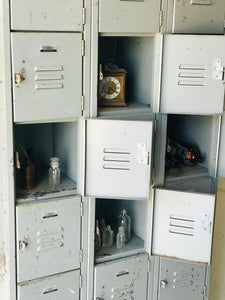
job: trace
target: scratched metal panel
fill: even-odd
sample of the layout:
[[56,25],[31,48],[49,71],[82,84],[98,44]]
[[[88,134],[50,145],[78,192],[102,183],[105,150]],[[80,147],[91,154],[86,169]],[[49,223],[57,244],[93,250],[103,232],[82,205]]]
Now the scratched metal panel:
[[61,299],[70,300],[79,300],[79,286],[80,270],[76,270],[78,271],[73,271],[61,274],[27,282],[23,284],[18,284],[18,300],[47,300],[45,299],[52,300],[63,300]]
[[39,1],[31,0],[11,0],[11,28],[14,30],[31,30],[62,31],[82,31],[82,14],[83,0],[37,0]]
[[31,33],[12,33],[11,39],[12,41],[12,63],[14,122],[27,122],[36,121],[41,122],[55,120],[73,120],[81,115],[82,74],[82,66],[81,47],[82,33]]
[[109,299],[122,300],[146,299],[147,293],[147,275],[148,257],[147,253],[142,255],[133,257],[95,266],[94,291],[94,299],[109,300]]
[[80,244],[80,197],[60,199],[37,203],[20,205],[16,207],[17,231],[17,278],[18,282],[21,282],[79,268],[80,266],[79,258]]

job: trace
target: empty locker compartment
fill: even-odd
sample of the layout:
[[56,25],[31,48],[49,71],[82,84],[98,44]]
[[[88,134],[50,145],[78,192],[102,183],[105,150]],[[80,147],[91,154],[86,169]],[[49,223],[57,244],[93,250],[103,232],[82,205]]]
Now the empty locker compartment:
[[[16,198],[19,203],[27,200],[46,199],[53,197],[72,195],[77,194],[77,179],[78,157],[78,126],[79,128],[78,122],[67,122],[69,123],[31,124],[15,125],[14,134],[15,167],[16,181]],[[50,158],[57,157],[59,158],[60,178],[60,185],[54,189],[49,186],[49,178]],[[33,166],[33,173],[34,178],[33,182],[33,186],[29,183],[30,173],[29,165]]]
[[147,287],[148,265],[148,254],[143,254],[138,256],[134,256],[129,258],[95,266],[94,275],[94,299],[100,299],[104,300],[113,299],[146,299],[147,295]]
[[57,198],[53,200],[41,201],[33,203],[27,203],[16,206],[16,221],[17,231],[16,235],[17,251],[17,281],[22,282],[80,268],[80,203],[81,199],[78,195],[77,197]]
[[[100,35],[98,48],[99,52],[98,59],[99,66],[99,71],[102,76],[99,81],[98,92],[98,116],[100,117],[131,114],[141,114],[142,119],[145,113],[151,113],[154,109],[155,99],[158,98],[158,91],[156,87],[159,85],[160,77],[160,67],[162,40],[161,35],[157,34],[156,35],[144,36],[136,36],[122,37]],[[118,76],[111,75],[104,75],[104,71],[110,64],[118,66],[119,70],[126,72],[125,77],[125,84],[122,83]],[[113,102],[118,98],[124,100],[125,106],[113,105]],[[110,81],[106,81],[112,77],[118,80],[118,91],[115,84],[110,85]],[[122,92],[126,95],[123,97]],[[99,100],[103,99],[104,103]]]
[[224,36],[186,35],[165,35],[163,45],[163,60],[161,90],[160,112],[165,113],[194,114],[209,115],[222,114],[224,101],[223,68],[225,64],[225,59],[224,50],[225,40]]
[[12,50],[12,77],[14,121],[22,123],[45,122],[70,120],[75,120],[81,116],[82,75],[82,64],[81,47],[82,33],[35,33],[31,32],[21,33],[15,32],[11,34]]
[[[149,252],[150,247],[151,231],[152,209],[152,203],[151,201],[108,199],[96,199],[95,226],[95,264],[115,260],[120,258],[142,253],[145,252]],[[121,245],[120,240],[117,242],[119,226],[124,226],[125,242],[123,247],[119,248]],[[111,241],[108,240],[109,234],[107,226],[109,226],[112,231],[110,235]],[[128,224],[129,228],[126,228]]]
[[63,1],[57,0],[40,0],[37,2],[33,0],[25,0],[19,1],[13,0],[10,1],[11,9],[11,29],[14,30],[53,31],[82,31],[83,27],[82,19],[83,7],[83,0],[67,0]]
[[52,300],[60,300],[64,299],[69,300],[79,300],[80,287],[79,286],[80,272],[79,270],[73,271],[56,275],[54,276],[47,277],[37,280],[30,281],[22,284],[19,284],[17,288],[18,292],[18,300],[47,300],[45,299]]
[[159,22],[160,1],[154,0],[116,0],[112,1],[108,0],[99,0],[99,31],[104,32],[117,33],[115,32],[124,33],[152,33],[159,32],[160,20]]

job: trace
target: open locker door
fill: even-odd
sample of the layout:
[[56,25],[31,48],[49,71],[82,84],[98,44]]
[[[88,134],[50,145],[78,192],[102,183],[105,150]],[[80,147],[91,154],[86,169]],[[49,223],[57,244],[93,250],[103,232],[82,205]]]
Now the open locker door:
[[152,253],[155,255],[180,258],[182,259],[210,264],[211,256],[211,250],[215,200],[215,195],[201,194],[168,190],[160,189],[155,189],[155,196],[154,220],[153,231],[153,246]]
[[133,121],[103,120],[87,119],[86,140],[86,195],[90,196],[105,197],[146,198],[149,196],[151,160],[152,134],[153,122]]

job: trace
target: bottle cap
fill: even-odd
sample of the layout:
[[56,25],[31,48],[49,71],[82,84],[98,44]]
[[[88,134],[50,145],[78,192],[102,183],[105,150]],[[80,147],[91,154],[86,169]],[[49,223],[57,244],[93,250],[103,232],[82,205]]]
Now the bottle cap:
[[59,166],[59,158],[55,157],[51,157],[53,158],[50,158],[50,164],[52,168],[58,168]]

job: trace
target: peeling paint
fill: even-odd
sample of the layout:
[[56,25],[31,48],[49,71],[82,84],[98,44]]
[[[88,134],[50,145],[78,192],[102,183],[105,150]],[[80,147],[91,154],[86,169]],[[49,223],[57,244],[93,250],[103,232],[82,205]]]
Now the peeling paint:
[[4,279],[6,275],[7,272],[6,267],[6,259],[5,252],[3,247],[1,247],[0,250],[0,287],[3,287],[4,283]]

